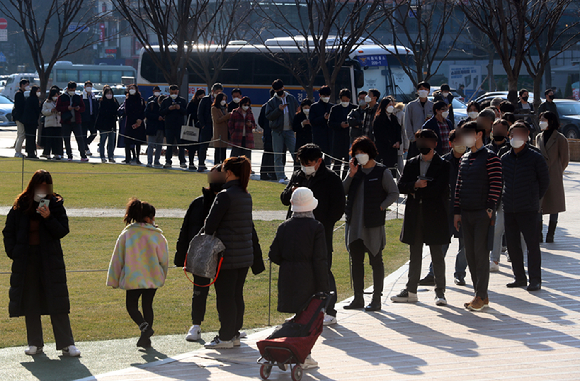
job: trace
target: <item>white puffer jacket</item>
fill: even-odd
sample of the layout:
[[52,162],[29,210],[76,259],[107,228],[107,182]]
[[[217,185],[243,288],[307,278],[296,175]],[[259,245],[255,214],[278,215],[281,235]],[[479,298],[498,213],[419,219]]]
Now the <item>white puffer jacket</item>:
[[60,119],[60,112],[56,111],[52,111],[56,106],[56,102],[47,99],[43,104],[42,113],[45,117],[44,127],[61,127]]

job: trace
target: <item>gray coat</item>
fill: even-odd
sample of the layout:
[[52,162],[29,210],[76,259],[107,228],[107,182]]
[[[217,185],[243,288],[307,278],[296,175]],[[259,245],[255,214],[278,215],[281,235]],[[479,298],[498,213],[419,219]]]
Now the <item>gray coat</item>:
[[407,136],[410,142],[415,142],[415,132],[421,129],[425,123],[433,114],[433,102],[427,100],[424,106],[422,106],[419,97],[413,101],[408,103],[405,109],[404,128],[407,134]]
[[246,268],[252,266],[254,259],[252,232],[253,227],[252,214],[252,200],[251,195],[242,189],[238,180],[233,180],[224,184],[224,188],[216,197],[205,221],[204,232],[210,235],[215,233],[217,238],[221,240],[226,248],[223,254],[223,258],[222,269],[233,269]]
[[[283,129],[284,119],[284,113],[278,108],[282,104],[282,100],[276,96],[273,96],[266,104],[265,116],[269,121],[269,127],[274,131],[278,131]],[[286,101],[288,104],[287,108],[289,115],[289,123],[290,127],[292,126],[294,117],[296,113],[299,106],[298,102],[294,96],[286,92]]]

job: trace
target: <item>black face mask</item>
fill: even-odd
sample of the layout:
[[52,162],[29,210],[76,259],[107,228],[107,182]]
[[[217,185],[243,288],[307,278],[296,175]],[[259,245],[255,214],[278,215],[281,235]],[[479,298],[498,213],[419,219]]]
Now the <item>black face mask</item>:
[[214,183],[209,183],[209,188],[212,192],[217,193],[219,193],[223,188],[224,183],[220,182],[212,182]]
[[284,90],[278,90],[280,91],[276,91],[276,94],[281,97],[284,95]]
[[429,147],[421,146],[423,147],[418,147],[419,152],[423,155],[426,155],[430,153],[431,152],[431,148]]
[[524,102],[528,102],[529,97],[527,96],[521,98]]
[[504,136],[498,135],[494,135],[493,138],[494,141],[498,142],[502,141],[507,138]]
[[554,100],[555,99],[555,95],[550,95],[547,97],[551,100]]

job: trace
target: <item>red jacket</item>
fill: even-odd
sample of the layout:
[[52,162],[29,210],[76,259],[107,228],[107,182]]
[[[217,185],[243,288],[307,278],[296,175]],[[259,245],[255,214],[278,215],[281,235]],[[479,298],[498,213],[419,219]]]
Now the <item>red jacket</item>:
[[75,112],[75,124],[81,124],[82,120],[81,113],[85,112],[85,106],[81,96],[76,93],[72,98],[73,107],[80,106],[79,110],[68,110],[68,106],[70,105],[71,101],[71,97],[65,92],[59,96],[56,105],[56,110],[61,112],[61,124],[71,124],[72,120],[69,116],[68,120],[64,114],[71,112]]
[[254,148],[253,130],[256,126],[255,120],[251,108],[248,109],[246,113],[246,117],[243,116],[241,107],[234,109],[228,122],[228,127],[230,135],[230,143],[237,146],[241,146],[242,142],[244,127],[246,132],[246,139],[244,148]]

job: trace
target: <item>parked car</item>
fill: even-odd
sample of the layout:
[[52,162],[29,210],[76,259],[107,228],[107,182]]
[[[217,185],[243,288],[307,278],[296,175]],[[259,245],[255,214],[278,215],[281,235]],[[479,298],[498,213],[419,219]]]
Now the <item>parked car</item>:
[[[490,101],[498,97],[507,100],[508,92],[506,91],[497,91],[495,92],[488,92],[482,95],[475,99],[475,102],[480,103],[484,101],[490,100]],[[533,104],[534,100],[534,93],[532,92],[528,92],[529,97],[528,102]]]
[[17,124],[12,120],[12,116],[13,102],[9,98],[3,95],[0,95],[0,126],[14,126]]
[[580,102],[575,100],[567,100],[562,99],[560,100],[556,99],[555,101],[560,119],[560,131],[566,138],[571,139],[580,139]]

